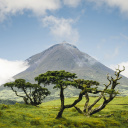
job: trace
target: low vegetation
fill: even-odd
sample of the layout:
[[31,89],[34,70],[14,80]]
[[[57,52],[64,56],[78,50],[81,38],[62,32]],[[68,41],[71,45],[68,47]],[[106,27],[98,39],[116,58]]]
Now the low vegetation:
[[[126,69],[121,70],[118,68],[115,73],[115,77],[107,75],[108,84],[104,84],[104,89],[98,89],[99,83],[96,81],[80,79],[76,79],[76,74],[64,71],[65,70],[59,71],[49,71],[43,74],[41,74],[34,79],[39,83],[37,84],[32,84],[27,82],[23,79],[18,79],[13,82],[7,83],[3,86],[10,87],[17,97],[22,97],[24,101],[24,104],[17,103],[14,105],[10,105],[0,104],[0,114],[1,122],[0,126],[3,127],[36,127],[40,127],[45,128],[49,127],[58,128],[71,128],[75,127],[84,128],[91,128],[95,127],[100,128],[113,127],[117,128],[120,127],[124,128],[128,126],[128,97],[116,97],[120,93],[116,90],[116,86],[119,85],[119,80],[123,77],[120,77],[120,73]],[[42,103],[43,99],[51,93],[44,87],[52,84],[54,89],[60,89],[60,102],[59,100]],[[76,98],[72,98],[66,99],[63,91],[69,86],[74,87],[77,89],[81,90],[79,94]],[[19,95],[18,92],[20,89],[25,95]],[[95,97],[91,97],[90,94],[96,95]],[[42,84],[45,86],[43,87],[40,85]],[[9,123],[4,123],[7,121]],[[85,97],[85,99],[82,98]],[[58,115],[57,113],[58,110]]]
[[[28,127],[35,128],[84,128],[127,128],[128,126],[128,97],[117,97],[111,102],[107,105],[105,109],[104,109],[98,113],[95,114],[90,117],[88,117],[78,113],[75,108],[66,109],[63,115],[63,118],[57,119],[55,119],[59,110],[59,107],[61,103],[60,100],[56,100],[40,104],[38,107],[30,105],[16,103],[15,105],[8,105],[0,104],[0,127],[3,128],[30,128]],[[70,104],[70,102],[72,102],[77,98],[66,98],[65,100],[65,104]],[[78,107],[82,109],[85,103],[84,99],[78,103],[77,106]],[[90,104],[91,104],[95,101],[97,97],[90,97]],[[103,102],[101,101],[97,104],[97,106]]]

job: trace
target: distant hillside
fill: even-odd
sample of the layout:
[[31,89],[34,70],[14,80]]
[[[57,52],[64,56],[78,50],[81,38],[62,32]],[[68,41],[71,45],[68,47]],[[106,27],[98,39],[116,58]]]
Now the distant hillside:
[[[34,82],[34,78],[40,74],[45,72],[49,70],[64,70],[72,72],[77,74],[79,78],[90,79],[99,81],[102,84],[107,82],[106,76],[109,72],[110,75],[114,75],[114,71],[102,64],[87,54],[80,51],[76,46],[66,43],[61,43],[53,46],[38,54],[32,56],[26,60],[30,66],[29,67],[28,69],[15,76],[14,78],[23,78],[31,82]],[[124,77],[121,83],[125,85],[126,84],[127,86],[128,80],[128,79]]]
[[[113,76],[114,75],[114,71],[102,64],[87,54],[80,51],[76,46],[66,43],[59,43],[61,44],[56,44],[42,52],[32,56],[26,60],[30,66],[29,67],[28,69],[22,72],[14,77],[15,79],[22,78],[26,79],[27,81],[34,82],[34,78],[39,75],[39,74],[44,73],[49,70],[53,71],[54,70],[65,70],[77,74],[78,78],[93,80],[99,81],[101,85],[109,83],[107,82],[106,75],[108,74]],[[127,93],[128,89],[128,79],[125,77],[123,77],[121,81],[121,86],[118,88],[122,88],[122,92]]]
[[[77,74],[78,78],[93,80],[100,82],[101,88],[104,87],[103,84],[107,84],[108,82],[106,75],[108,74],[114,76],[114,71],[102,64],[87,54],[80,51],[76,46],[66,43],[59,43],[61,44],[56,44],[42,52],[32,56],[26,60],[30,66],[24,71],[13,77],[16,79],[21,78],[25,79],[30,82],[35,83],[34,78],[39,75],[39,74],[44,73],[49,70],[53,71],[54,70],[65,70]],[[123,95],[128,95],[128,78],[124,77],[120,80],[121,85],[119,85],[119,91],[122,92]],[[73,96],[77,94],[78,93],[74,90],[70,89],[70,91],[68,90],[67,92],[65,89],[65,93],[67,93],[67,96]],[[52,96],[56,96],[56,98],[59,94],[60,93],[55,90],[52,90]],[[51,87],[48,88],[51,90]],[[1,89],[0,90],[3,88],[1,87],[0,86]]]

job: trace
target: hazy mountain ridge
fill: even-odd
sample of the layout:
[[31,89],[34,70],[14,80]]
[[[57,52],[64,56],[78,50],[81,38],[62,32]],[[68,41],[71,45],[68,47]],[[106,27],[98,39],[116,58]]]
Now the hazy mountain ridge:
[[[95,80],[99,82],[100,84],[100,88],[102,88],[105,86],[102,84],[107,84],[108,82],[106,74],[107,75],[108,74],[114,76],[114,71],[107,67],[102,64],[87,54],[80,51],[76,46],[66,43],[62,43],[54,45],[53,46],[47,49],[42,52],[32,56],[26,60],[30,66],[24,71],[20,73],[13,77],[16,79],[22,78],[32,83],[36,83],[35,82],[34,78],[39,75],[39,74],[44,73],[49,70],[53,71],[54,70],[65,70],[77,74],[78,78],[91,80]],[[118,86],[119,92],[122,92],[123,95],[127,95],[128,93],[128,79],[125,77],[123,77],[120,81],[121,85]],[[79,94],[79,90],[71,88],[65,90],[65,96],[68,97],[76,96]],[[48,89],[52,92],[49,98],[50,100],[58,97],[59,96],[59,92],[58,91],[54,89],[53,91],[52,87],[54,86],[48,86]],[[5,94],[6,90],[8,91],[7,89],[3,90],[3,88],[1,85],[0,90],[4,92],[3,94]],[[11,100],[14,98],[12,97],[13,98],[9,100]]]
[[[47,49],[42,52],[32,56],[26,60],[30,66],[29,67],[28,69],[17,75],[13,78],[23,78],[31,82],[34,82],[34,78],[40,74],[45,72],[49,70],[64,70],[75,73],[77,74],[79,78],[90,79],[99,81],[102,84],[107,82],[106,76],[107,74],[114,75],[114,71],[107,67],[102,64],[87,54],[82,52],[75,46],[71,44],[65,43],[62,43],[54,45]],[[124,82],[121,84],[126,84],[127,86],[128,80],[128,79],[124,77],[122,78],[126,80],[121,81]]]
[[29,72],[34,73],[38,75],[41,73],[45,72],[49,70],[64,70],[73,72],[74,71],[78,69],[80,70],[84,68],[88,68],[87,69],[91,68],[93,64],[99,63],[99,62],[92,58],[88,55],[79,51],[79,49],[73,45],[71,45],[67,43],[60,43],[62,44],[57,44],[51,47],[40,53],[33,56],[32,56],[26,60],[30,66],[27,70],[17,75],[25,74],[23,75],[25,75],[29,73]]

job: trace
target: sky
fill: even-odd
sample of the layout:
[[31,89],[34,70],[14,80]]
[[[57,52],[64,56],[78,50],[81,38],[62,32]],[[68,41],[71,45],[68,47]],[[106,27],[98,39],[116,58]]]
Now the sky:
[[14,75],[26,69],[29,65],[24,61],[33,55],[43,51],[53,45],[65,41],[71,44],[76,45],[79,50],[88,54],[96,59],[103,64],[113,69],[118,65],[120,65],[120,67],[125,66],[126,70],[122,74],[128,77],[128,0],[17,0],[0,0],[0,85],[11,80]]

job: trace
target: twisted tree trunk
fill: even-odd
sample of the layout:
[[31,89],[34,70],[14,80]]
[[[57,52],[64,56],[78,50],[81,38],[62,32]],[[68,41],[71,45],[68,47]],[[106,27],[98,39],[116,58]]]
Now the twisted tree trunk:
[[[65,89],[61,88],[60,92],[61,106],[60,110],[56,118],[56,119],[61,118],[62,118],[62,115],[65,108],[69,108],[73,107],[82,100],[83,95],[85,94],[85,90],[81,91],[79,95],[78,99],[75,100],[72,104],[68,105],[64,105],[64,97],[63,90]],[[77,107],[76,108],[77,110]]]
[[83,112],[86,112],[88,108],[89,98],[89,96],[87,92],[85,94],[86,102],[84,106],[84,108]]
[[64,90],[62,86],[61,86],[60,90],[60,94],[61,106],[60,110],[56,118],[56,119],[61,118],[62,118],[62,115],[65,108],[64,103]]

